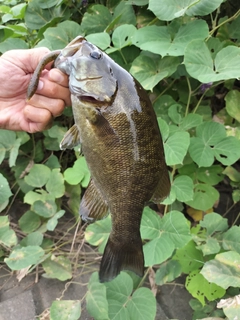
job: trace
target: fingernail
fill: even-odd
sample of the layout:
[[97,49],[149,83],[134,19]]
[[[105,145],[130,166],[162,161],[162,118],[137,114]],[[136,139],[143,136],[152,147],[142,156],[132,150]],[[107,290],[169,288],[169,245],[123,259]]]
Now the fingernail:
[[64,77],[61,73],[60,71],[52,69],[51,71],[50,69],[50,76],[51,80],[53,80],[55,82],[60,83],[64,81]]
[[39,80],[39,81],[38,85],[37,90],[41,90],[42,89],[44,85],[43,81]]

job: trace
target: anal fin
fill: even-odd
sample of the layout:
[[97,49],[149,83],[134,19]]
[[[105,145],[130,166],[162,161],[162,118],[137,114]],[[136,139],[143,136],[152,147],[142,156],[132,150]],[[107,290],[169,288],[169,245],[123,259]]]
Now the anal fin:
[[80,134],[77,126],[74,124],[65,134],[60,144],[60,149],[63,150],[67,149],[71,149],[78,145],[80,145]]
[[167,168],[163,171],[163,172],[156,189],[151,199],[151,201],[157,204],[158,204],[164,200],[169,194],[170,193],[171,185],[169,175]]
[[79,214],[84,221],[91,222],[102,219],[106,217],[108,213],[108,206],[106,202],[103,198],[101,193],[95,185],[93,181],[94,180],[91,180],[85,192],[80,204]]

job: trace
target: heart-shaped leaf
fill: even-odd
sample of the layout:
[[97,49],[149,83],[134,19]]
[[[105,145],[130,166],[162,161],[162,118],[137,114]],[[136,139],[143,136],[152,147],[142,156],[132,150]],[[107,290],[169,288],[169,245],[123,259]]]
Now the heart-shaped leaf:
[[240,48],[233,46],[228,46],[220,50],[216,55],[215,59],[213,60],[210,50],[204,42],[200,40],[197,40],[190,42],[186,48],[184,59],[184,63],[186,67],[187,71],[192,77],[197,79],[203,83],[207,83],[216,81],[232,79],[240,77]]

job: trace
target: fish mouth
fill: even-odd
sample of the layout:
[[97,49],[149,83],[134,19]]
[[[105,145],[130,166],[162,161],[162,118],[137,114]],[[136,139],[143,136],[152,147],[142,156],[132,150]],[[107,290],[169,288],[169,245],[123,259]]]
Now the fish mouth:
[[80,83],[82,81],[97,80],[102,79],[102,76],[97,76],[99,77],[89,77],[77,79]]
[[80,97],[79,95],[79,99],[83,102],[91,103],[92,104],[101,106],[99,105],[104,105],[102,104],[106,102],[103,100],[98,99],[92,96],[85,95],[81,95]]

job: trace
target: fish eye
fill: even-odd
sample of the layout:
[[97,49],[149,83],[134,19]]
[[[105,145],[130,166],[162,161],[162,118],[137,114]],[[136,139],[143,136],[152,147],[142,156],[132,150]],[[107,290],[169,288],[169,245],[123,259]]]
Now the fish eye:
[[90,53],[90,56],[95,59],[99,59],[103,56],[102,55],[101,53],[97,51],[94,51]]

